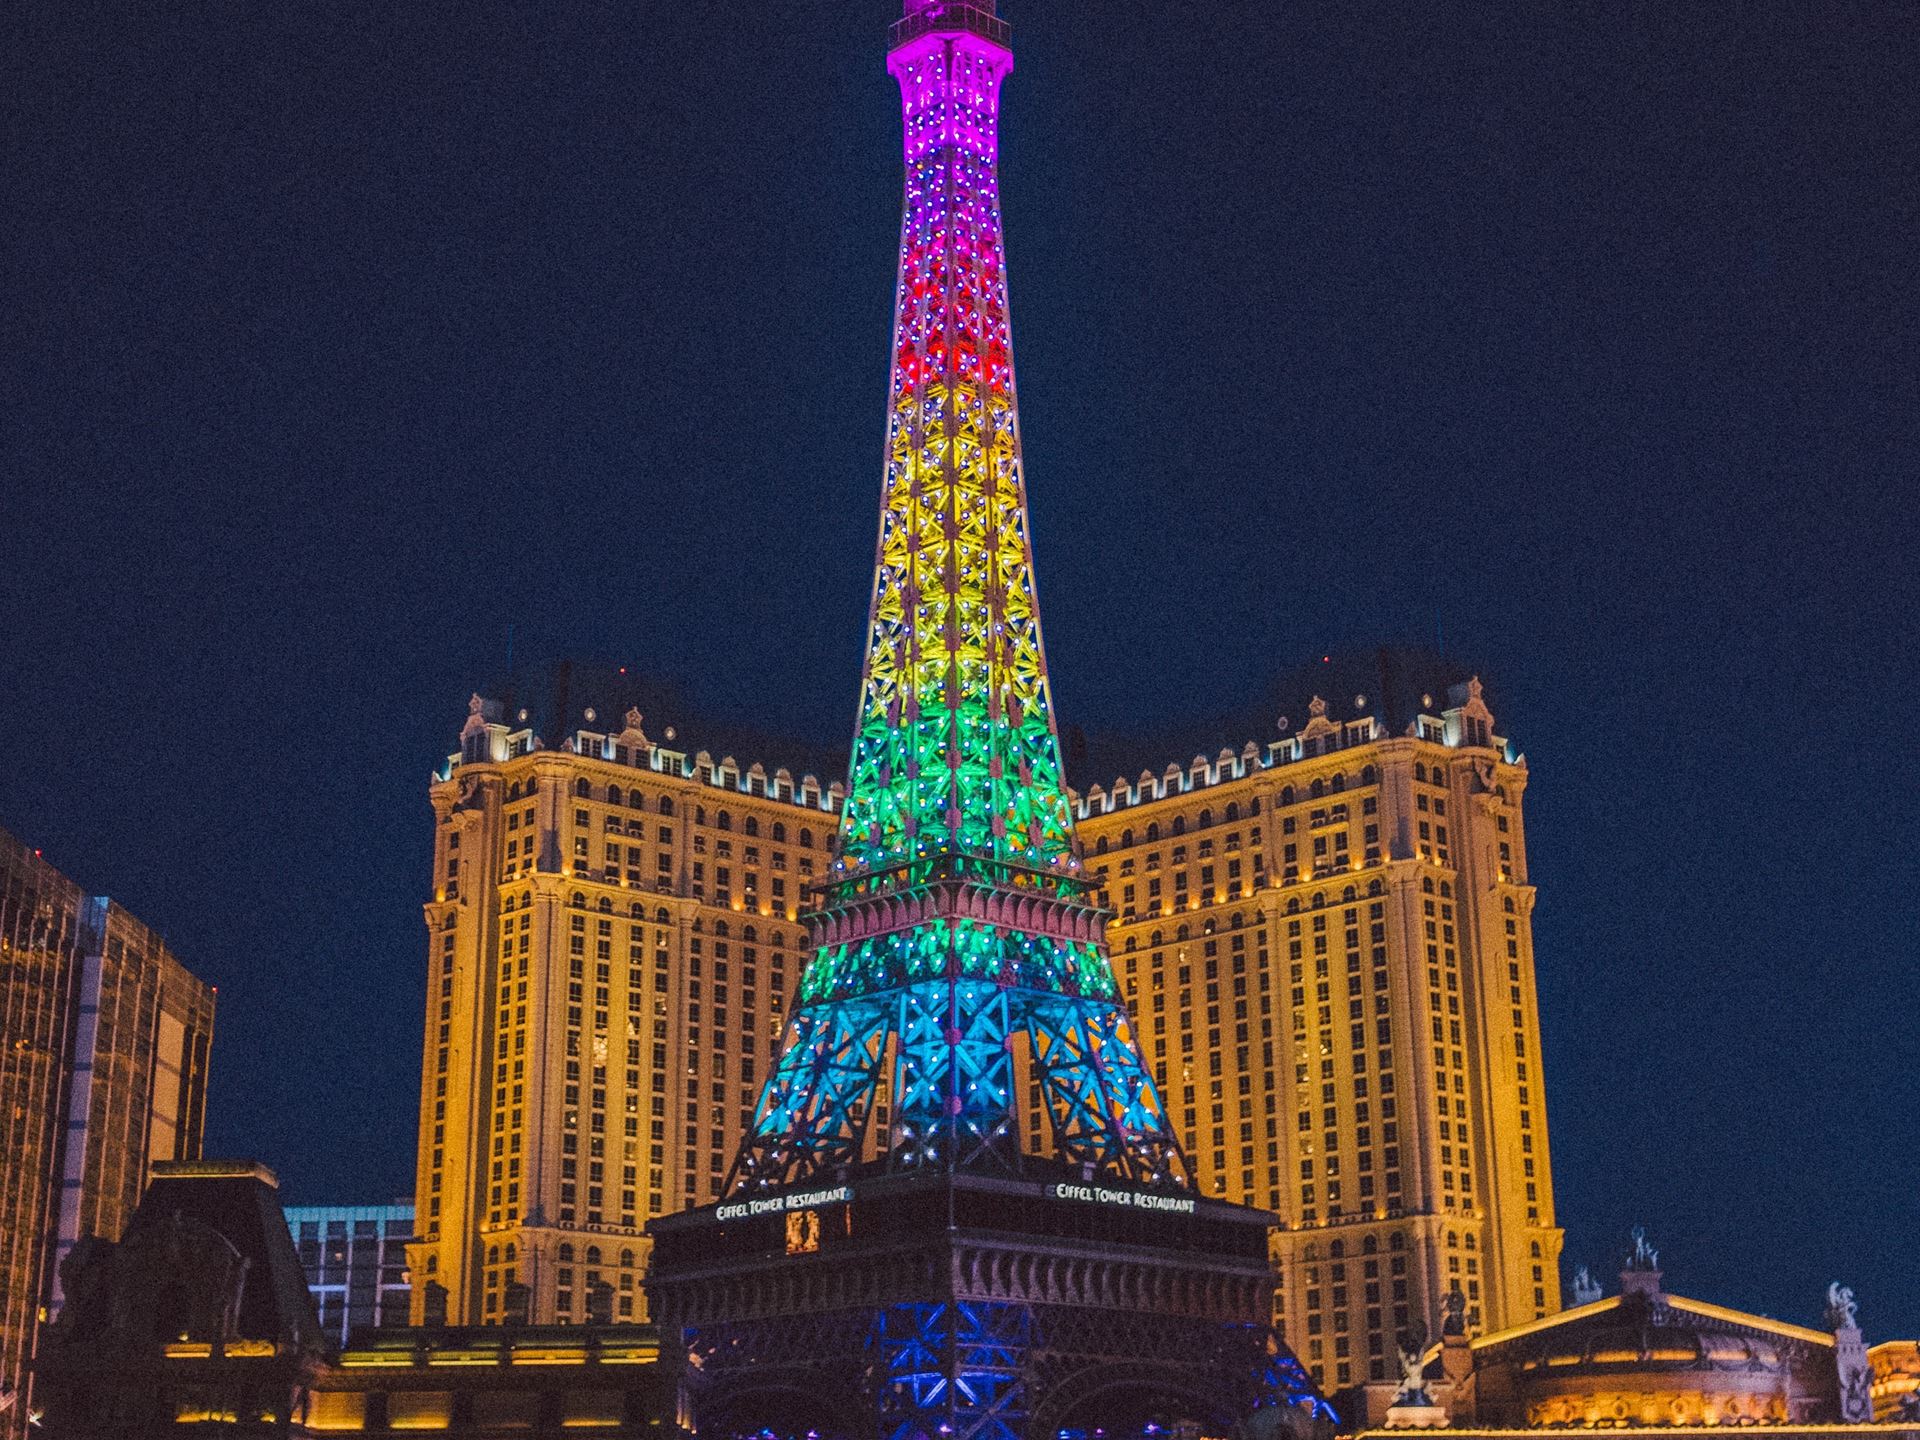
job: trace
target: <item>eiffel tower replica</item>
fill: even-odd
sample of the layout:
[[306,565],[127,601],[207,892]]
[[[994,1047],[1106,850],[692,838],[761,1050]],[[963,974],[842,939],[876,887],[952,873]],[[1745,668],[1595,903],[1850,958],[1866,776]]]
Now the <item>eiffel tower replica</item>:
[[1066,1431],[1124,1437],[1184,1423],[1220,1435],[1266,1408],[1266,1433],[1296,1433],[1331,1414],[1271,1327],[1270,1214],[1197,1196],[1156,1087],[1133,1038],[1076,846],[1041,639],[1020,448],[997,179],[999,86],[1012,67],[1009,29],[992,0],[907,0],[887,57],[903,96],[906,167],[880,532],[859,714],[834,870],[808,919],[814,955],[722,1202],[656,1221],[648,1293],[668,1363],[679,1366],[681,1423],[706,1440],[813,1435],[832,1440],[1047,1440]]

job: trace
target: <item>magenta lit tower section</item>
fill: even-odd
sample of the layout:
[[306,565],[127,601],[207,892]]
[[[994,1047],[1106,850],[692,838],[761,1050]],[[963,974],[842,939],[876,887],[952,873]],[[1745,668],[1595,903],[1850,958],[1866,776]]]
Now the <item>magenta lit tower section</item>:
[[647,1292],[687,1425],[705,1440],[1036,1440],[1079,1435],[1223,1434],[1241,1424],[1312,1431],[1328,1414],[1271,1325],[1270,1214],[1198,1196],[1137,1046],[1076,849],[1041,638],[1021,455],[997,179],[999,93],[1012,67],[1009,30],[992,3],[910,0],[891,34],[887,64],[903,95],[905,182],[879,538],[859,709],[835,867],[806,918],[814,953],[722,1202],[656,1221]]

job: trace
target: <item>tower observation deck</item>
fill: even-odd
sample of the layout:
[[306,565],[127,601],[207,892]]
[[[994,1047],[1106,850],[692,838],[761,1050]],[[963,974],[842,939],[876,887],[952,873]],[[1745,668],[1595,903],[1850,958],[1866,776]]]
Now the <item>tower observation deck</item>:
[[658,1221],[649,1290],[656,1320],[684,1341],[686,1409],[703,1435],[1040,1437],[1068,1427],[1122,1434],[1185,1419],[1226,1427],[1262,1405],[1318,1406],[1296,1362],[1271,1333],[1265,1213],[1198,1197],[1117,987],[1075,841],[1042,640],[1020,442],[997,168],[1001,85],[1012,69],[1011,31],[990,0],[910,0],[890,33],[887,68],[901,87],[905,173],[878,545],[859,706],[834,867],[808,919],[813,956],[721,1204]]

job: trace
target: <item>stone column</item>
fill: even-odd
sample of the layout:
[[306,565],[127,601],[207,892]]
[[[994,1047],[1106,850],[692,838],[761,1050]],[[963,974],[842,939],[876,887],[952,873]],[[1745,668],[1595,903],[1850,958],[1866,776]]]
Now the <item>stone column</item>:
[[1838,1377],[1838,1420],[1842,1423],[1871,1423],[1873,1416],[1869,1385],[1871,1379],[1866,1346],[1860,1330],[1856,1324],[1846,1324],[1834,1329],[1835,1359]]

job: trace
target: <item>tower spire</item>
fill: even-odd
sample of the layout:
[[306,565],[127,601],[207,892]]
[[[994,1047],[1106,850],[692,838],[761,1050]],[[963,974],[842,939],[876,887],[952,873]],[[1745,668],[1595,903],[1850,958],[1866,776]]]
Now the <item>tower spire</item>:
[[906,175],[892,356],[882,512],[859,717],[841,835],[846,864],[874,868],[940,853],[966,854],[1045,868],[1072,866],[1072,833],[1040,634],[1020,450],[997,176],[998,91],[1012,64],[1009,30],[991,5],[954,0],[911,0],[893,29],[887,67],[901,87]]
[[1132,1033],[1104,946],[1104,918],[1080,873],[1040,631],[1021,453],[997,175],[999,88],[1012,67],[1009,29],[989,0],[909,0],[891,31],[887,65],[902,91],[905,178],[879,535],[859,712],[834,872],[809,920],[815,956],[802,980],[781,1055],[729,1180],[730,1191],[800,1182],[840,1167],[1063,1169],[1157,1185],[1185,1185],[1186,1167]]

